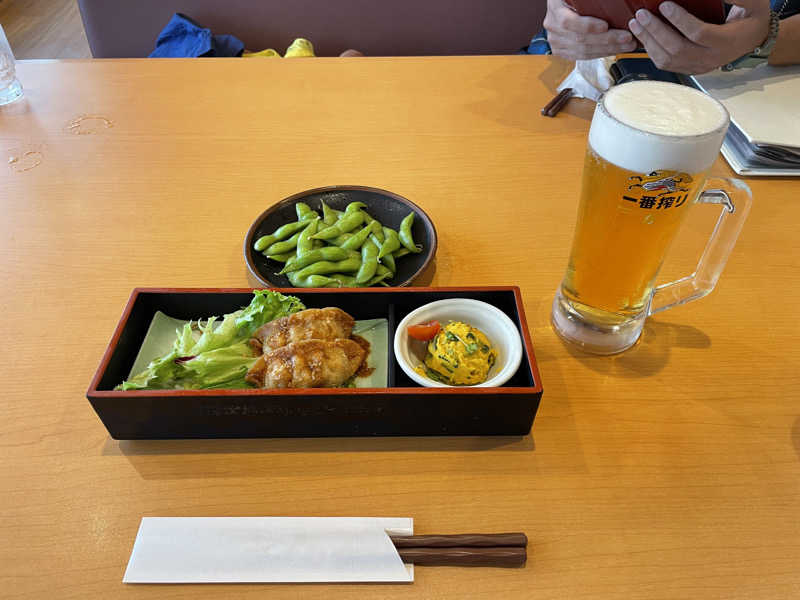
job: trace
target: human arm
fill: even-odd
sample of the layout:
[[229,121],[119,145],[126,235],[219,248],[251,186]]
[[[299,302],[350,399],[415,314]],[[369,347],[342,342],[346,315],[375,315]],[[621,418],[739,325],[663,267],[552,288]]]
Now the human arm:
[[725,23],[718,25],[703,22],[673,2],[663,2],[659,7],[660,14],[675,27],[673,28],[645,9],[640,9],[629,23],[629,28],[643,44],[649,56],[659,68],[671,71],[690,74],[707,72],[733,61],[756,48],[768,37],[770,18],[770,0],[736,0]]
[[630,32],[626,30],[609,29],[608,24],[601,19],[579,15],[561,0],[548,0],[544,26],[547,31],[547,38],[553,54],[572,60],[597,58],[632,51],[636,48],[636,44]]
[[775,46],[772,51],[769,57],[769,64],[774,65],[783,65],[800,64],[800,13],[780,21],[779,31]]

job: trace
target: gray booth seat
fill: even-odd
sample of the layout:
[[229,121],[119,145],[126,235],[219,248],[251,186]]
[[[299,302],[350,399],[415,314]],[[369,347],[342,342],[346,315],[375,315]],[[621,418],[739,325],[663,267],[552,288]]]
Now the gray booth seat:
[[144,57],[152,51],[158,34],[174,12],[184,13],[216,34],[233,34],[243,41],[248,50],[258,50],[271,47],[281,52],[297,37],[305,37],[312,41],[318,56],[334,56],[351,47],[373,56],[452,55],[477,54],[510,54],[525,46],[541,26],[546,8],[546,0],[161,0],[78,0],[92,55],[97,58]]

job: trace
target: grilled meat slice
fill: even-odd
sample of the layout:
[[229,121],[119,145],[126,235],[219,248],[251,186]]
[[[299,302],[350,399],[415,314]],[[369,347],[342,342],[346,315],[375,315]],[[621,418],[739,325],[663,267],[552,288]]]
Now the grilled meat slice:
[[271,321],[258,329],[250,343],[256,352],[262,352],[266,354],[278,348],[294,342],[313,339],[324,340],[345,339],[350,337],[355,321],[349,314],[334,306],[321,309],[308,309]]
[[245,379],[250,384],[265,388],[287,388],[332,387],[341,385],[356,373],[364,360],[366,352],[362,346],[350,339],[323,340],[312,339],[293,342],[262,355],[248,372]]

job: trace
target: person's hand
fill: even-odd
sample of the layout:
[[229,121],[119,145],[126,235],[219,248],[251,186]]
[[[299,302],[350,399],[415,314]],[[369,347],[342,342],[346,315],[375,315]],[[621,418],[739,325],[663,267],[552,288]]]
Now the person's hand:
[[663,2],[658,8],[663,17],[673,25],[674,29],[645,9],[638,10],[634,18],[629,21],[629,28],[643,44],[649,56],[660,69],[689,74],[704,73],[731,62],[762,44],[768,35],[770,16],[770,4],[768,0],[735,0],[724,25],[709,24],[698,19],[674,2]]
[[553,54],[572,60],[596,58],[633,51],[637,45],[629,31],[610,29],[607,23],[601,19],[579,15],[561,0],[548,0],[544,25]]

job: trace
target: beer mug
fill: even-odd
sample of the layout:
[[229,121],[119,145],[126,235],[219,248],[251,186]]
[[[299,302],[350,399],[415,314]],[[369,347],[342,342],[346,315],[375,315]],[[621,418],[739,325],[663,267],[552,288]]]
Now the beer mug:
[[[636,81],[613,87],[599,100],[591,124],[583,174],[581,196],[572,248],[566,273],[552,306],[552,323],[557,334],[593,354],[614,354],[630,348],[639,339],[647,316],[702,297],[713,290],[744,223],[752,201],[750,190],[741,180],[707,177],[717,156],[730,121],[727,111],[718,101],[690,87],[656,81]],[[656,288],[655,281],[668,249],[692,203],[721,205],[721,215],[693,274]]]

